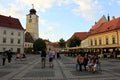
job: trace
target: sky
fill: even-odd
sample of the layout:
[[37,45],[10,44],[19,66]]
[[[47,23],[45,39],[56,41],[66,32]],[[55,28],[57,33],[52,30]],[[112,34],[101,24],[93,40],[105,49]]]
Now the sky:
[[32,4],[34,5],[34,9],[38,12],[36,13],[39,17],[39,37],[43,39],[47,39],[52,42],[56,42],[60,40],[62,37],[65,41],[67,40],[76,32],[88,32],[89,30],[95,23],[97,21],[104,15],[107,17],[109,15],[112,19],[112,16],[115,16],[115,18],[120,17],[120,0],[0,0],[0,15],[9,16],[19,19],[24,29],[26,29],[26,15],[29,14],[29,10],[33,8]]

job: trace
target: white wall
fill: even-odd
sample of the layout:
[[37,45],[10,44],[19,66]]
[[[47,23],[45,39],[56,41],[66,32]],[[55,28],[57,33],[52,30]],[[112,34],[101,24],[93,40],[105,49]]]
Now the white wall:
[[[3,50],[4,47],[6,51],[7,50],[8,50],[12,48],[13,48],[13,52],[17,52],[17,48],[20,48],[20,53],[24,53],[24,30],[16,29],[4,27],[0,26],[0,52],[4,51]],[[6,43],[3,43],[3,38],[6,38]],[[11,43],[11,39],[15,40],[13,41],[15,42]],[[20,44],[18,44],[18,39],[20,39]],[[4,34],[4,30],[6,30],[6,34]],[[10,34],[13,32],[13,35]],[[18,35],[20,32],[20,36]]]

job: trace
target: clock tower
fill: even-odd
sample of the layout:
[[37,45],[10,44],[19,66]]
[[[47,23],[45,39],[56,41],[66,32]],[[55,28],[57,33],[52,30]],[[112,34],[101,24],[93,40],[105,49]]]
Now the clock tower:
[[30,13],[26,15],[26,32],[29,32],[33,38],[35,40],[39,38],[39,34],[38,25],[38,19],[39,17],[40,16],[36,15],[36,10],[34,9],[34,5],[32,9],[30,9],[29,13],[30,11]]

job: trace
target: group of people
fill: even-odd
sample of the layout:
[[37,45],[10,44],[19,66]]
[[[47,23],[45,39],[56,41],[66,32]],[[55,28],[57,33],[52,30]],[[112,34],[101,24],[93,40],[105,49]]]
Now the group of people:
[[8,59],[8,63],[12,62],[11,61],[12,56],[12,52],[9,50],[3,52],[1,53],[2,61],[3,59],[2,65],[5,65],[6,59]]
[[83,56],[79,54],[76,56],[76,70],[78,71],[82,71],[82,66],[83,66],[85,70],[92,71],[93,73],[97,71],[98,67],[100,68],[100,64],[99,59],[96,55],[88,55],[86,54]]
[[[49,49],[48,53],[49,57],[49,67],[52,68],[54,67],[53,60],[55,58],[56,52],[57,51],[53,50]],[[41,58],[42,68],[45,68],[46,60],[47,53],[45,49],[44,48],[41,52]]]

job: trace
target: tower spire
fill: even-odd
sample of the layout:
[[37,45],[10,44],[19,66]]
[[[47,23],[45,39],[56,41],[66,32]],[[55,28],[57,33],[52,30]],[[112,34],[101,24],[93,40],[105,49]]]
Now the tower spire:
[[34,4],[32,4],[32,9],[34,9]]

